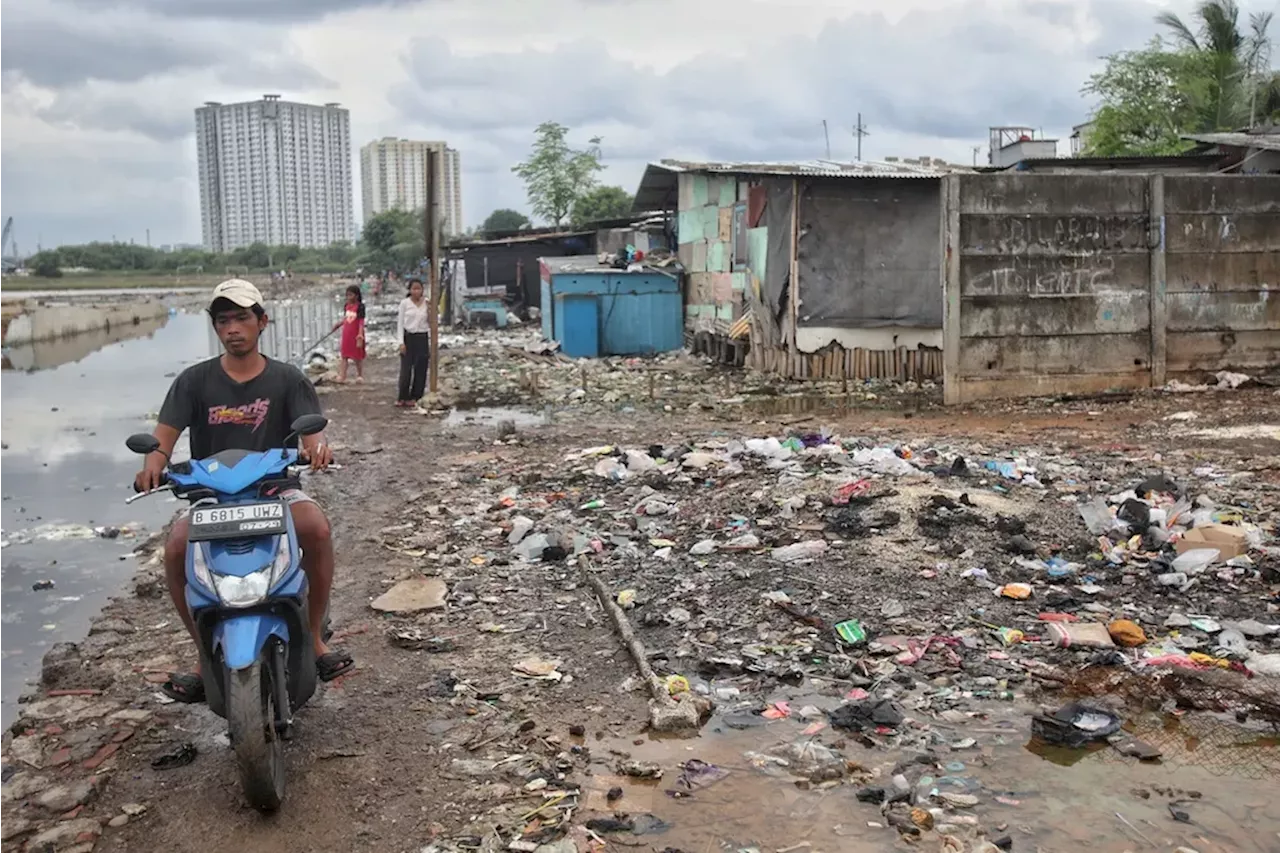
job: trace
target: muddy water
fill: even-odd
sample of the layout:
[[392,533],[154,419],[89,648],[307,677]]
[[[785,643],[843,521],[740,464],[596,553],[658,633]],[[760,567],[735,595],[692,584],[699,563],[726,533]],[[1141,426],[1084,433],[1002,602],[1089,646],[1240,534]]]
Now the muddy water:
[[[15,718],[17,698],[38,675],[41,657],[52,643],[79,639],[108,596],[119,592],[136,567],[127,556],[147,532],[161,528],[179,505],[158,496],[124,506],[139,459],[124,447],[124,439],[133,432],[149,431],[169,385],[181,369],[220,351],[205,314],[179,314],[168,318],[159,328],[139,327],[140,335],[125,340],[98,334],[65,339],[28,353],[6,352],[15,368],[21,363],[27,370],[5,371],[2,389],[3,541],[0,581],[2,588],[3,724]],[[276,357],[291,358],[330,329],[338,317],[336,302],[298,302],[269,307],[274,321],[263,338],[263,351]],[[138,538],[105,539],[94,535],[92,527],[127,525],[142,529]],[[52,589],[33,590],[34,583],[53,581]],[[181,442],[175,456],[182,459],[187,451]]]
[[[1030,739],[1027,706],[1005,704],[986,708],[990,718],[962,728],[931,725],[945,743],[935,749],[946,768],[933,782],[937,791],[977,795],[979,806],[954,810],[960,822],[974,818],[990,837],[1011,836],[1014,850],[1089,851],[1100,853],[1187,847],[1203,853],[1260,853],[1280,849],[1280,799],[1275,792],[1275,780],[1280,777],[1280,746],[1273,736],[1207,715],[1137,717],[1127,724],[1131,731],[1164,751],[1161,761],[1144,763],[1123,757],[1108,747],[1082,750],[1052,749]],[[686,850],[784,850],[807,844],[805,851],[877,851],[908,849],[874,806],[856,801],[859,782],[802,790],[789,770],[759,756],[808,742],[838,745],[842,735],[829,729],[809,738],[802,734],[807,722],[779,720],[757,728],[734,730],[715,719],[694,739],[604,740],[589,744],[598,759],[612,752],[628,754],[633,760],[661,762],[667,772],[658,784],[599,774],[587,781],[586,808],[596,813],[652,814],[671,825],[665,834],[623,840]],[[678,765],[695,757],[731,771],[726,778],[683,799],[666,793],[677,789]],[[841,753],[868,770],[870,786],[891,786],[891,770],[902,754],[861,746],[849,738]],[[608,805],[605,792],[618,785],[626,792],[616,806]],[[917,849],[939,850],[937,833],[927,833]],[[1188,815],[1192,823],[1178,822],[1171,816],[1170,805]],[[949,749],[965,737],[978,741],[971,749]],[[960,826],[957,835],[972,843],[973,827]]]

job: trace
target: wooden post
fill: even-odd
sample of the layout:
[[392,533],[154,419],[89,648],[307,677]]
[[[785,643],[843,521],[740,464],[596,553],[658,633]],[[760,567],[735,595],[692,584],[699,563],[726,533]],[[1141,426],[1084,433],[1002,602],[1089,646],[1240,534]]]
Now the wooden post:
[[427,202],[424,219],[425,244],[429,266],[429,326],[430,330],[429,349],[429,392],[435,395],[438,391],[438,354],[440,285],[439,276],[439,205],[438,188],[440,172],[439,151],[432,149],[426,153],[426,194]]

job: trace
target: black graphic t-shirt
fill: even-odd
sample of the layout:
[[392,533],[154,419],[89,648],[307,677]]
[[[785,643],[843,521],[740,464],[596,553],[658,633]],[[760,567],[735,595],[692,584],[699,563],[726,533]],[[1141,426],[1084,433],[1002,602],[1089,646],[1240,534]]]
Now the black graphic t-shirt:
[[321,413],[319,399],[311,382],[295,367],[269,358],[262,373],[245,383],[236,382],[223,369],[218,357],[188,367],[174,381],[159,412],[158,422],[178,430],[190,429],[191,458],[204,459],[226,449],[258,451],[281,447],[291,431],[290,426],[300,415]]

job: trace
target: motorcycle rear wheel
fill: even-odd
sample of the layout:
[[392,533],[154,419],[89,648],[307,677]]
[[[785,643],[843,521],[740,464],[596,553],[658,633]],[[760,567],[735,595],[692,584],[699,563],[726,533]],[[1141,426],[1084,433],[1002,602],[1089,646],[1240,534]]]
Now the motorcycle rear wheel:
[[270,668],[260,660],[246,669],[230,672],[228,679],[227,714],[230,736],[244,793],[251,806],[263,812],[274,812],[281,805],[285,791],[285,771],[282,740],[276,732],[274,722],[275,712]]

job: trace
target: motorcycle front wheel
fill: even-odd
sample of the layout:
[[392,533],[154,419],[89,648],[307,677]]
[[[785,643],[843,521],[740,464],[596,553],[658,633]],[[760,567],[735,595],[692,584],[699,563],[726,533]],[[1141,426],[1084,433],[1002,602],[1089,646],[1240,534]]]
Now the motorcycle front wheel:
[[276,732],[274,723],[275,711],[270,667],[260,660],[248,668],[230,672],[228,677],[227,714],[230,738],[234,751],[244,793],[251,806],[263,812],[272,812],[279,808],[285,793],[285,772],[282,740]]

